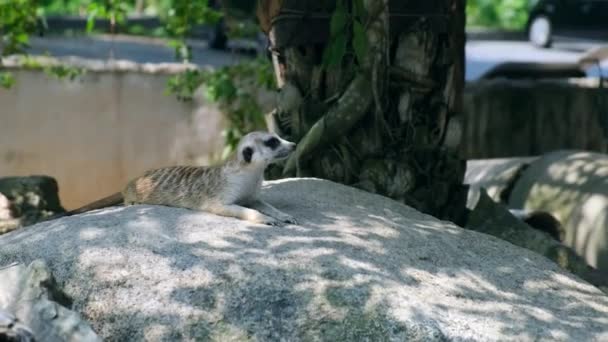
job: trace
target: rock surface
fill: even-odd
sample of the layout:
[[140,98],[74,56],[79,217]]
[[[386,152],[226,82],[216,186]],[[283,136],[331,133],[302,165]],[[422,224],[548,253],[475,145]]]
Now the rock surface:
[[[506,202],[513,186],[521,172],[536,158],[527,156],[526,158],[500,158],[492,159],[470,160],[467,161],[464,183],[470,186],[470,190],[469,195],[481,188],[485,188],[489,196],[496,202]],[[469,196],[466,207],[473,208],[475,199]]]
[[437,340],[558,340],[583,341],[608,339],[608,297],[592,286],[564,271],[544,257],[484,234],[461,229],[450,223],[439,221],[389,199],[326,181],[311,179],[292,179],[267,183],[261,197],[297,218],[299,226],[271,227],[176,208],[145,206],[107,209],[39,224],[0,236],[0,265],[44,258],[66,294],[71,298],[74,310],[82,313],[101,337],[116,340],[253,340],[274,341]]
[[478,198],[473,210],[469,213],[466,228],[494,236],[520,247],[528,249],[546,257],[571,272],[602,290],[604,293],[608,294],[608,275],[588,265],[585,260],[571,249],[550,236],[549,232],[531,228],[528,224],[512,214],[504,204],[496,203],[486,192],[484,188],[472,190],[471,198]]
[[31,330],[26,326],[21,323],[15,316],[8,312],[4,310],[0,309],[0,341],[7,342],[35,342],[35,337]]
[[65,342],[69,341],[80,342],[96,342],[101,341],[91,329],[87,322],[83,321],[78,314],[62,306],[58,301],[68,304],[64,295],[58,288],[50,272],[44,262],[37,259],[28,266],[21,264],[16,264],[0,269],[0,320],[0,340],[17,341],[32,341]]

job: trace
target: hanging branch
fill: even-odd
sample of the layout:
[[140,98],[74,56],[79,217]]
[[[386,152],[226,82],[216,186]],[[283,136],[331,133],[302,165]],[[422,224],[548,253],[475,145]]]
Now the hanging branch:
[[372,92],[369,80],[364,74],[358,74],[350,83],[338,101],[336,105],[331,108],[328,113],[316,122],[301,140],[298,144],[296,150],[288,160],[283,171],[284,175],[292,173],[296,168],[296,164],[302,162],[311,157],[313,151],[321,146],[325,146],[341,136],[352,128],[364,115],[367,111],[372,101]]

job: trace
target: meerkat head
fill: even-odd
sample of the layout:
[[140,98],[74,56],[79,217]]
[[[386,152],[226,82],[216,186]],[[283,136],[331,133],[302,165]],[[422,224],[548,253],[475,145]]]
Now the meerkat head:
[[265,167],[272,163],[285,159],[295,150],[296,144],[283,139],[275,134],[267,132],[253,132],[244,136],[239,143],[237,148],[238,158],[243,163],[252,165]]

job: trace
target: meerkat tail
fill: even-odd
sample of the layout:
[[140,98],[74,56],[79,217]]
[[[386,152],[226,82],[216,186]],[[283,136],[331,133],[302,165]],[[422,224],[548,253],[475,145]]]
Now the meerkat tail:
[[98,200],[88,204],[76,209],[66,212],[64,216],[69,216],[79,214],[93,210],[99,209],[111,206],[118,205],[123,203],[123,196],[121,192],[118,192],[111,195]]
[[48,221],[57,219],[63,217],[79,214],[93,210],[100,209],[111,206],[115,205],[119,205],[123,203],[123,196],[121,192],[118,192],[113,194],[93,202],[85,205],[76,209],[62,213],[59,213],[51,216],[43,221]]

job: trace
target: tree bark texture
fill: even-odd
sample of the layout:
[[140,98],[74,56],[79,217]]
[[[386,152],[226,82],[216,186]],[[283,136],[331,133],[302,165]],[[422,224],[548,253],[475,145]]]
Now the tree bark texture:
[[[286,163],[269,168],[267,177],[271,179],[289,176],[320,177],[390,197],[436,217],[462,223],[466,199],[466,188],[462,184],[466,164],[458,157],[458,147],[461,134],[461,101],[464,79],[464,0],[361,0],[365,14],[362,20],[368,43],[364,58],[355,58],[354,34],[350,35],[345,56],[337,66],[327,66],[322,56],[331,43],[330,23],[337,1],[259,0],[258,15],[261,27],[269,34],[275,71],[280,89],[277,109],[267,118],[272,130],[299,144],[296,152]],[[357,0],[344,2],[351,14]]]

